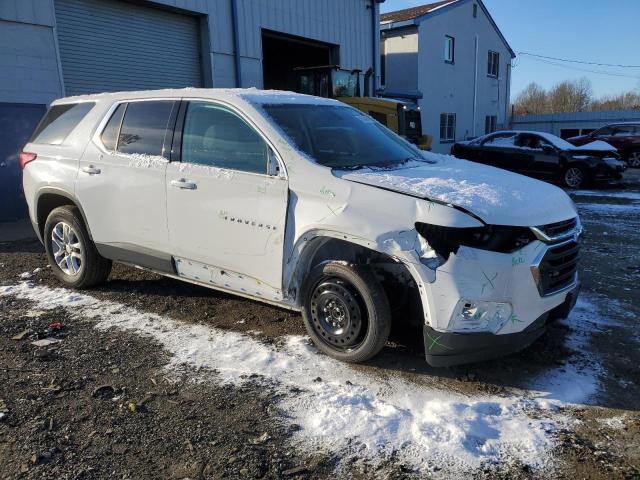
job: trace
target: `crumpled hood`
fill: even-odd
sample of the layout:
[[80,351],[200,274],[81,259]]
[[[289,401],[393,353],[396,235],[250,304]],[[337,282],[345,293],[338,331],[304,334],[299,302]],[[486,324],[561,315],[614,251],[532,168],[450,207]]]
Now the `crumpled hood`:
[[347,180],[461,207],[479,217],[487,224],[522,226],[534,226],[552,223],[575,217],[577,213],[571,199],[559,188],[550,184],[504,170],[444,155],[429,154],[424,155],[432,163],[413,161],[397,169],[374,170],[366,169],[351,171],[334,171],[334,175]]

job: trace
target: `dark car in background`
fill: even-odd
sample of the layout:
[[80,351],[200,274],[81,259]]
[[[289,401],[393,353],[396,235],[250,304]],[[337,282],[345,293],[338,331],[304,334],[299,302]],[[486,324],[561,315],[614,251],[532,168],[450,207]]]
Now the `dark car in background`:
[[640,122],[627,122],[607,125],[586,135],[568,138],[567,141],[576,146],[581,146],[599,140],[608,143],[617,149],[622,159],[626,161],[630,167],[640,167]]
[[540,132],[512,131],[499,131],[470,141],[454,143],[450,153],[456,157],[493,166],[550,182],[560,182],[565,186],[571,188],[580,188],[598,182],[607,182],[619,180],[626,168],[614,148],[601,142],[596,144],[577,147],[551,134]]

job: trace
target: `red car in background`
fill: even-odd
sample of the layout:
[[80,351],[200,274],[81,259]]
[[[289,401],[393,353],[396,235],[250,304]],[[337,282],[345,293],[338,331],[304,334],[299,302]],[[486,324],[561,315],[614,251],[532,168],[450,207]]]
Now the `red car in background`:
[[630,167],[640,167],[640,122],[626,122],[607,125],[589,134],[565,139],[570,143],[576,146],[581,146],[598,140],[606,142],[617,149],[622,159],[626,161]]

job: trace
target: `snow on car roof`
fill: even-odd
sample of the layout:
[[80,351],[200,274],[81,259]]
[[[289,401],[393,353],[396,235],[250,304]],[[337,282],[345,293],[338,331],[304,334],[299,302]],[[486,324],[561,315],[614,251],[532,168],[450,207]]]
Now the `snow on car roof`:
[[522,130],[506,130],[502,131],[497,131],[487,135],[478,138],[474,141],[480,141],[490,135],[501,134],[511,134],[515,135],[520,134],[527,134],[536,135],[541,137],[556,147],[563,150],[575,149],[575,146],[564,140],[552,134],[545,132]]

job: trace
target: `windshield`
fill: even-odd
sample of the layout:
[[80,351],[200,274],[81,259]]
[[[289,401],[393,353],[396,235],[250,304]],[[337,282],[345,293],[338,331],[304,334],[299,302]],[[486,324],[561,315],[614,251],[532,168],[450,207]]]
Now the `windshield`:
[[384,168],[403,163],[411,159],[423,160],[420,151],[410,145],[369,116],[355,109],[344,106],[297,104],[287,104],[283,105],[264,105],[265,111],[288,136],[296,146],[320,164],[332,168],[345,169],[365,167],[379,167]]

